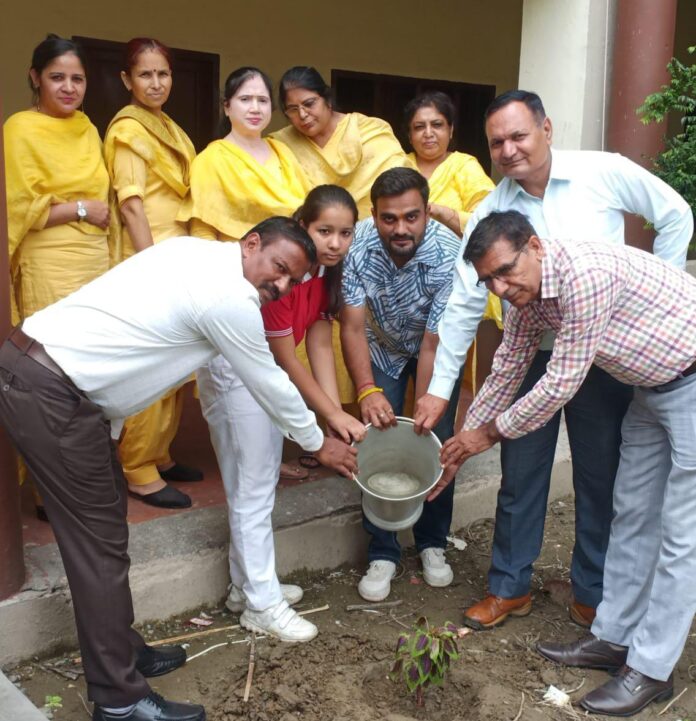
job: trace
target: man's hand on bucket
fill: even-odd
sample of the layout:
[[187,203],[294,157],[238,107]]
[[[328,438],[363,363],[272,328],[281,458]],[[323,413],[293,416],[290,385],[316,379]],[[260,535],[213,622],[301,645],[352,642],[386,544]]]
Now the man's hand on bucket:
[[357,459],[357,448],[352,447],[340,440],[333,438],[325,437],[324,442],[320,449],[314,453],[316,457],[322,465],[333,469],[343,476],[350,478],[358,472]]

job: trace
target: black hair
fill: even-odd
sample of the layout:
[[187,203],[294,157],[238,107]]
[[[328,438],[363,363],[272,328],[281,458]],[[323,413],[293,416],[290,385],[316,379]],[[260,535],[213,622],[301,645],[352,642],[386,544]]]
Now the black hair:
[[501,212],[492,212],[478,223],[470,236],[464,251],[463,257],[466,262],[472,263],[481,259],[488,251],[495,242],[502,238],[508,241],[516,252],[521,250],[532,235],[536,235],[536,231],[529,221],[527,217],[518,211],[509,210]]
[[[30,69],[34,70],[39,75],[54,59],[66,54],[71,53],[76,56],[84,68],[86,68],[86,62],[83,50],[79,44],[69,39],[66,39],[54,34],[48,34],[45,40],[38,44],[33,51]],[[33,82],[30,73],[28,78],[31,91],[36,95],[38,91]]]
[[[242,85],[249,79],[257,76],[261,78],[268,92],[271,103],[271,109],[273,109],[273,92],[272,82],[267,74],[258,68],[251,66],[243,66],[233,71],[226,79],[223,91],[223,102],[225,103],[232,99]],[[219,137],[224,137],[230,132],[231,126],[230,120],[223,112],[220,120],[219,129]]]
[[489,104],[484,113],[484,121],[487,121],[490,116],[499,110],[514,102],[521,102],[528,108],[535,118],[537,125],[541,125],[546,117],[546,112],[540,97],[534,92],[516,89],[507,91],[499,95]]
[[309,261],[313,264],[317,261],[316,249],[313,242],[305,229],[295,219],[279,216],[273,216],[262,221],[250,229],[242,236],[242,240],[246,239],[249,234],[256,233],[260,236],[262,248],[284,239],[299,245],[303,250]]
[[387,170],[380,174],[373,184],[370,193],[372,206],[376,209],[378,199],[382,197],[389,197],[398,196],[410,190],[414,189],[418,191],[423,199],[423,203],[427,206],[429,199],[429,188],[427,179],[414,169],[406,167],[396,167]]
[[286,71],[281,78],[279,85],[279,102],[281,108],[285,113],[287,92],[292,89],[301,88],[314,92],[325,100],[330,107],[333,107],[332,88],[326,84],[322,76],[314,67],[308,66],[294,66]]
[[410,125],[417,111],[422,108],[433,107],[446,118],[447,123],[451,126],[455,125],[456,112],[454,104],[450,97],[445,93],[438,91],[428,91],[418,95],[406,104],[404,111],[404,127],[408,135],[410,131]]
[[[353,224],[357,223],[358,217],[358,208],[351,194],[343,188],[336,185],[327,184],[318,186],[309,192],[302,206],[294,213],[293,218],[302,223],[305,228],[318,219],[326,208],[337,206],[342,206],[351,212],[353,216]],[[334,266],[326,268],[324,278],[329,300],[326,312],[333,317],[337,316],[343,305],[342,285],[343,259]]]

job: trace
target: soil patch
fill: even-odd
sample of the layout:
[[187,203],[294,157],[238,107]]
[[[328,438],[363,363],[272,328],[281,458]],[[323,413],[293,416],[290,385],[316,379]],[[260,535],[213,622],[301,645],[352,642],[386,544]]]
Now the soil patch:
[[[189,656],[223,643],[170,675],[150,680],[154,689],[168,698],[205,704],[209,721],[294,721],[299,718],[308,721],[551,721],[594,717],[572,708],[562,709],[545,704],[541,698],[551,683],[569,693],[574,702],[608,678],[601,672],[561,668],[545,661],[533,650],[537,639],[575,640],[584,632],[568,620],[565,587],[551,584],[552,594],[541,590],[552,579],[566,579],[573,539],[574,509],[571,497],[551,504],[547,520],[545,545],[533,579],[534,607],[529,617],[512,619],[492,631],[472,633],[459,640],[460,659],[454,661],[444,687],[427,689],[425,708],[416,708],[413,697],[387,678],[398,634],[423,614],[434,624],[461,621],[461,609],[479,599],[484,591],[493,525],[490,519],[479,521],[453,535],[468,545],[462,551],[451,545],[447,557],[455,572],[455,582],[447,589],[433,589],[423,583],[418,559],[413,550],[407,550],[389,599],[403,601],[398,607],[347,612],[346,605],[361,603],[356,588],[362,569],[344,568],[322,574],[299,574],[293,579],[307,589],[300,610],[329,604],[330,610],[309,616],[319,627],[320,635],[309,644],[291,645],[264,636],[256,640],[256,667],[248,703],[242,701],[249,660],[249,639],[242,629],[190,638]],[[79,721],[92,717],[82,676],[70,677],[81,670],[70,655],[39,660],[5,671],[38,707],[50,696],[59,696],[62,706],[49,712],[56,721]],[[661,721],[696,720],[696,643],[690,638],[675,673],[675,694],[687,691],[660,717]],[[187,620],[206,611],[213,619],[212,629],[236,624],[237,616],[218,609],[201,609],[163,623],[147,625],[140,629],[148,641],[195,631]],[[651,706],[635,717],[640,721],[657,718],[665,703]]]

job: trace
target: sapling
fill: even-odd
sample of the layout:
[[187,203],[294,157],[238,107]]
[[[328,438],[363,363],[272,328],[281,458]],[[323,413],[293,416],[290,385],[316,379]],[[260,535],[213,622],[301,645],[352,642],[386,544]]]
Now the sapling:
[[402,678],[411,694],[415,691],[415,701],[417,706],[424,706],[424,691],[430,685],[441,686],[451,661],[459,657],[456,641],[458,630],[454,623],[448,622],[443,626],[431,628],[425,617],[419,617],[410,633],[401,633],[398,638],[395,653],[395,662],[389,676],[396,683]]

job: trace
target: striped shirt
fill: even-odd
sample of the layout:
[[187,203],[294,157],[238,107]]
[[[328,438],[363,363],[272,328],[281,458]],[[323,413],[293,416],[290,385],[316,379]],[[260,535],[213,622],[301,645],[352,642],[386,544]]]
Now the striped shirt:
[[446,227],[433,219],[428,220],[424,236],[414,256],[402,268],[397,268],[383,244],[372,219],[367,219],[357,224],[354,240],[344,265],[343,284],[344,302],[350,306],[366,306],[366,334],[372,362],[389,377],[398,378],[409,359],[418,357],[424,331],[435,334],[452,288],[452,275],[454,264],[461,251],[461,239]]
[[[675,379],[696,360],[696,279],[653,255],[627,246],[610,246],[603,243],[542,240],[546,255],[542,260],[541,297],[521,309],[511,308],[506,315],[503,341],[494,358],[493,370],[467,414],[464,429],[474,429],[495,418],[498,431],[506,438],[517,438],[541,427],[575,395],[593,363],[624,383],[648,387],[659,386]],[[545,374],[529,393],[510,406],[535,353],[544,332],[549,329],[557,332],[554,349]]]

